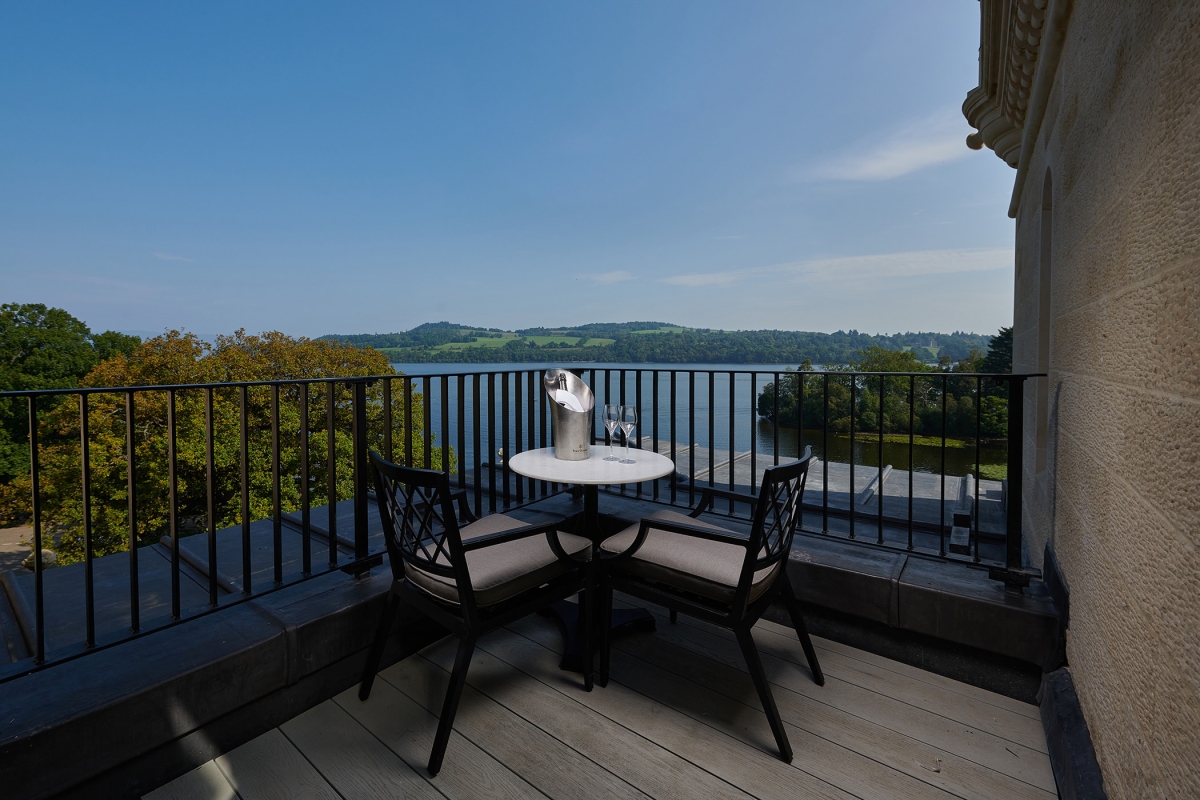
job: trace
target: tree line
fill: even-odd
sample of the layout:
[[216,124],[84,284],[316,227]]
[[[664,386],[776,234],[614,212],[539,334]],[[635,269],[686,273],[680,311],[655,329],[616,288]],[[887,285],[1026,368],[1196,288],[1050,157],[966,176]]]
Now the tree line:
[[[827,424],[831,432],[848,433],[852,430],[865,433],[906,434],[911,431],[914,435],[974,438],[977,430],[984,439],[1006,437],[1008,412],[1007,383],[991,380],[962,377],[970,373],[1011,373],[1012,328],[1003,328],[990,340],[987,354],[977,348],[956,362],[943,355],[936,367],[923,363],[910,352],[890,350],[875,345],[858,352],[846,366],[825,367],[832,375],[813,374],[811,362],[805,362],[800,369],[767,384],[757,398],[757,414],[762,418],[788,428],[820,429]],[[917,376],[857,375],[852,373],[906,373]]]

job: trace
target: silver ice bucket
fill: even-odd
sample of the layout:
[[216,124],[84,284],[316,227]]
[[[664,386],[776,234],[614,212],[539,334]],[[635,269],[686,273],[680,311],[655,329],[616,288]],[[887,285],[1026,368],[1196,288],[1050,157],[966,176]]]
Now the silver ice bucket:
[[[549,397],[552,416],[552,432],[556,459],[574,461],[588,459],[592,436],[595,399],[590,387],[574,373],[560,369],[551,369],[546,371],[544,378],[544,388]],[[578,411],[571,406],[578,406]]]

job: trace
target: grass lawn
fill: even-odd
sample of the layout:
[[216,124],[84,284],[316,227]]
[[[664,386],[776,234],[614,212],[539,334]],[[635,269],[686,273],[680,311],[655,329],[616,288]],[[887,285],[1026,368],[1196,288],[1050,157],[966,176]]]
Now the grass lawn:
[[581,337],[571,336],[540,335],[536,336],[527,336],[523,338],[539,346],[554,343],[563,344],[573,346],[577,344]]
[[655,329],[649,329],[629,332],[632,334],[646,334],[669,333],[680,333],[688,329],[677,326],[671,326]]

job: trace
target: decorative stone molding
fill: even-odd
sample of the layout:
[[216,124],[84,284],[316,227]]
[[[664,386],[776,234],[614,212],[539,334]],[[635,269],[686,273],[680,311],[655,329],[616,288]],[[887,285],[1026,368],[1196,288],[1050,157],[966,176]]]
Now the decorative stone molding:
[[979,132],[968,137],[968,146],[978,150],[980,143],[992,148],[998,156],[1014,168],[1018,166],[1021,141],[1043,39],[1049,0],[980,0],[981,20],[981,37],[979,61],[979,85],[968,94],[963,106],[964,117]]

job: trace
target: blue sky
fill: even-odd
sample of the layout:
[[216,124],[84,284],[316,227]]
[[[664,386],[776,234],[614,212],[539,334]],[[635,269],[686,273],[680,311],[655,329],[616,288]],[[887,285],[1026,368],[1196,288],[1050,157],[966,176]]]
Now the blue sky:
[[392,331],[442,319],[503,328],[638,319],[723,328],[993,331],[1012,322],[1012,222],[1005,216],[1014,173],[989,151],[969,152],[959,106],[977,80],[978,4],[972,0],[924,2],[657,2],[49,4],[1,1],[0,6],[0,301],[61,305],[99,330],[283,331],[295,335]]

